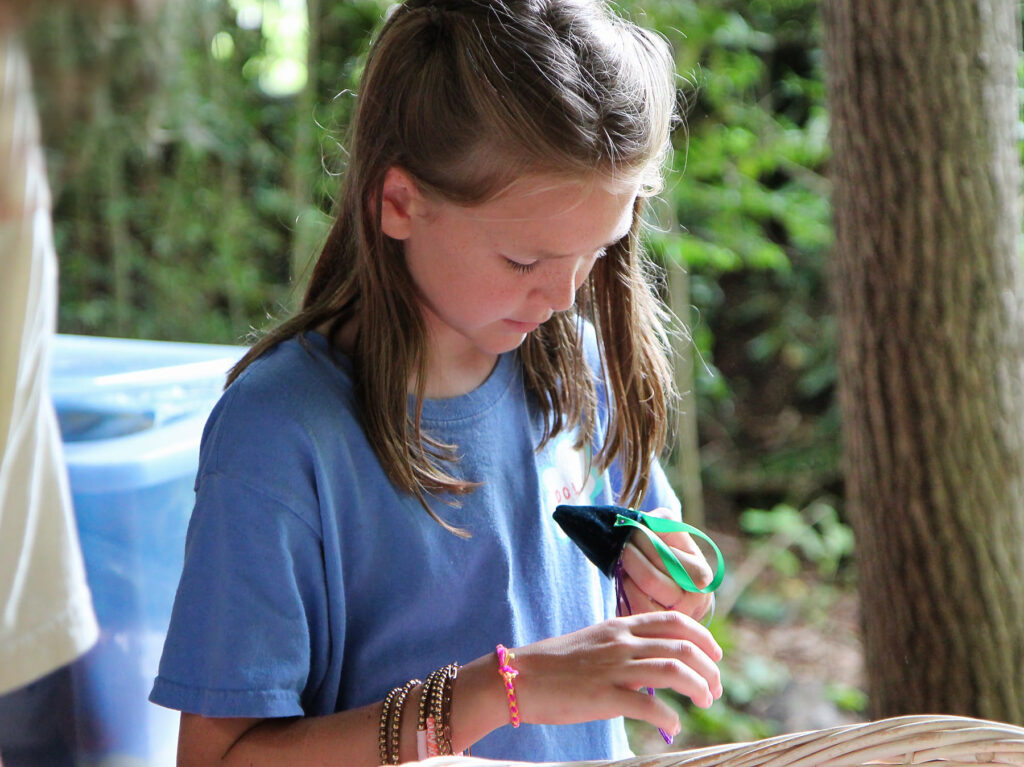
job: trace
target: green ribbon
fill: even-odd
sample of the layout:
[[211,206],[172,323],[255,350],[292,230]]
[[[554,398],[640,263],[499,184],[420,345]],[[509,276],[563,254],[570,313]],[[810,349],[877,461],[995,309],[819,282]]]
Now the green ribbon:
[[[620,514],[616,516],[615,527],[628,526],[636,528],[644,533],[655,547],[668,573],[679,587],[688,592],[705,594],[713,592],[720,586],[725,574],[725,564],[721,551],[711,538],[697,528],[682,522],[669,520],[639,512],[640,522]],[[656,533],[674,533],[686,532],[707,542],[713,549],[717,558],[716,571],[711,583],[703,588],[697,587],[689,574],[669,547]]]

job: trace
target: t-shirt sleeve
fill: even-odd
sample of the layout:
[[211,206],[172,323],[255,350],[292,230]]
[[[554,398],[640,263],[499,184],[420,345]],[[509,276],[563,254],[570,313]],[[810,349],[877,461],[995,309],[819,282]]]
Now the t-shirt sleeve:
[[653,459],[650,467],[648,490],[640,506],[645,512],[661,507],[670,509],[677,514],[681,514],[681,503],[673,489],[658,459]]
[[325,642],[314,634],[323,621],[322,573],[315,572],[322,558],[318,536],[307,524],[279,501],[238,479],[220,474],[209,474],[200,478],[195,509],[189,527],[183,571],[151,701],[175,709],[212,716],[277,717],[302,715],[305,692],[311,686],[311,671],[320,665],[311,654]]
[[[681,515],[681,503],[671,485],[658,459],[655,458],[651,460],[649,471],[649,482],[646,494],[638,506],[639,510],[650,511],[659,508],[667,508],[671,510],[677,515]],[[623,484],[622,476],[619,464],[615,460],[609,469],[611,482],[616,498],[618,498]]]

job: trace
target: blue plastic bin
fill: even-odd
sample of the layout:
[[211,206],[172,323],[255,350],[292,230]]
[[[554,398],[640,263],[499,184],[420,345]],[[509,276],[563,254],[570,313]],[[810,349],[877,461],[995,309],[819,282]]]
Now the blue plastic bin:
[[64,765],[121,765],[174,767],[179,714],[148,703],[147,696],[154,679],[181,568],[186,527],[193,503],[199,444],[204,423],[222,388],[227,371],[246,350],[240,347],[71,336],[59,336],[54,351],[51,388],[61,427],[82,550],[100,628],[99,643],[78,661],[37,683],[0,698],[0,750],[6,767],[60,767]]

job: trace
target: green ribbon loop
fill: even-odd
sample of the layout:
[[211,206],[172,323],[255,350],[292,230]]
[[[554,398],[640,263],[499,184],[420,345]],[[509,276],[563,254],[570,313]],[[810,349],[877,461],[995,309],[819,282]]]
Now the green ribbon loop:
[[[725,565],[722,553],[712,539],[700,530],[686,523],[669,520],[639,512],[641,522],[619,514],[614,523],[616,527],[627,526],[636,528],[644,533],[655,547],[670,576],[680,588],[688,592],[705,594],[713,592],[720,586],[725,574]],[[703,588],[697,587],[689,574],[669,547],[656,533],[674,533],[686,532],[707,542],[713,549],[717,558],[716,571],[711,583]]]

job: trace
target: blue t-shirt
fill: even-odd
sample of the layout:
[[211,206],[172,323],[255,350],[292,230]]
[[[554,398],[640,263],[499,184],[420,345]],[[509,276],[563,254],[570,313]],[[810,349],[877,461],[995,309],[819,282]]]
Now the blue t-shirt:
[[[393,487],[360,427],[349,360],[330,353],[323,335],[307,333],[308,349],[292,338],[258,359],[229,387],[213,411],[203,434],[194,510],[188,529],[184,567],[151,701],[161,705],[207,716],[272,717],[327,714],[381,700],[391,688],[453,661],[463,664],[492,651],[499,641],[511,647],[578,630],[615,614],[613,588],[550,518],[558,503],[612,503],[614,473],[590,470],[585,452],[574,450],[572,435],[560,435],[537,453],[543,423],[533,400],[525,391],[518,352],[503,354],[488,379],[468,395],[424,402],[423,427],[430,435],[458,447],[460,461],[450,469],[458,476],[485,482],[453,508],[437,501],[431,507],[446,520],[472,533],[469,539],[458,538],[432,520],[416,499]],[[560,761],[629,757],[622,719],[565,726],[501,727],[473,746],[474,755],[514,760]],[[655,461],[645,508],[679,505]]]

